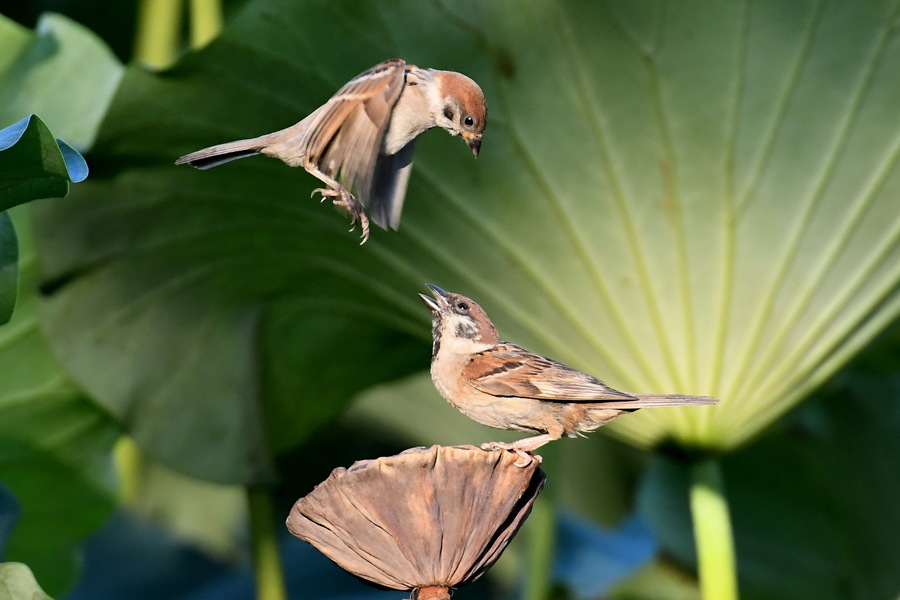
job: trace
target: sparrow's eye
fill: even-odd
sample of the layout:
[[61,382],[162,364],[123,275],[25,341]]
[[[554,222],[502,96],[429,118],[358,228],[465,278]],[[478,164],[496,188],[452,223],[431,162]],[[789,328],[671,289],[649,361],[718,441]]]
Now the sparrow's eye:
[[462,312],[468,312],[469,309],[469,305],[465,302],[461,301],[456,304],[457,309]]
[[470,127],[474,126],[475,122],[474,118],[471,116],[466,116],[464,120],[464,122],[465,126]]

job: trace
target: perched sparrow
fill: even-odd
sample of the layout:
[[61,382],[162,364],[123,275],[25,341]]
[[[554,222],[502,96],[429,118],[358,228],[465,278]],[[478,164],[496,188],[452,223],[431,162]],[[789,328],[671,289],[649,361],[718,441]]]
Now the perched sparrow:
[[538,434],[512,443],[492,442],[481,446],[485,449],[505,449],[517,452],[521,458],[516,464],[523,467],[531,462],[530,452],[565,435],[571,437],[594,430],[621,414],[645,407],[714,404],[718,399],[703,396],[628,394],[609,387],[597,378],[499,339],[496,329],[482,308],[470,299],[428,284],[435,298],[419,294],[433,314],[433,349],[431,367],[432,379],[439,393],[451,404],[473,420],[490,427],[531,432]]
[[412,163],[415,138],[435,125],[444,128],[452,135],[462,137],[477,158],[479,152],[487,115],[487,106],[481,89],[472,79],[456,72],[417,68],[398,58],[384,62],[358,75],[346,84],[322,106],[301,121],[285,129],[255,138],[216,145],[182,156],[175,164],[189,164],[200,169],[207,169],[236,159],[258,154],[279,158],[289,166],[302,167],[329,187],[314,190],[348,210],[353,224],[360,221],[363,243],[368,239],[369,227],[364,208],[368,208],[375,223],[384,228],[397,229]]

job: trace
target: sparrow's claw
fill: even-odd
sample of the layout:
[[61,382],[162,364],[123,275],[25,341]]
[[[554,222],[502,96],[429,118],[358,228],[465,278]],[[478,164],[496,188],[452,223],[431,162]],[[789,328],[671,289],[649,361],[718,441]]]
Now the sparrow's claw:
[[513,464],[518,467],[523,468],[528,466],[535,460],[541,463],[542,457],[538,455],[534,455],[527,451],[518,447],[515,443],[489,442],[481,445],[481,449],[486,451],[499,450],[505,450],[515,452],[519,457]]
[[364,244],[368,239],[369,235],[369,221],[362,206],[351,196],[352,204],[348,206],[342,202],[335,200],[335,204],[339,205],[348,210],[351,220],[351,227],[348,231],[352,231],[356,228],[356,223],[359,222],[362,232],[360,245]]
[[369,237],[369,222],[363,207],[349,191],[342,187],[340,189],[326,188],[318,188],[312,191],[311,197],[317,193],[321,194],[323,202],[328,197],[333,198],[333,204],[344,208],[349,214],[351,221],[351,227],[349,231],[353,231],[358,221],[362,231],[362,240],[359,245],[365,244]]
[[340,191],[329,188],[315,188],[311,193],[311,197],[318,193],[322,196],[320,202],[324,202],[327,197],[331,197],[340,196]]
[[[368,240],[369,236],[369,222],[365,213],[361,208],[357,216],[361,227],[361,240],[360,245],[364,244]],[[351,226],[351,232],[355,227],[355,220],[352,228]]]
[[541,457],[536,455],[532,455],[526,451],[519,449],[510,449],[517,453],[520,459],[516,461],[512,465],[522,468],[529,466],[535,459],[540,463],[541,461]]

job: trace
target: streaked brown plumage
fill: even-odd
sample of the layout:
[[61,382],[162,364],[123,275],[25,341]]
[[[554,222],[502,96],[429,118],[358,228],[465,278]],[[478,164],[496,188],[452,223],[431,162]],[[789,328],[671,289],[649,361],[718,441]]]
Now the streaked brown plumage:
[[432,379],[440,394],[452,405],[477,422],[494,428],[524,431],[537,434],[511,443],[494,442],[483,445],[486,449],[504,448],[518,452],[526,465],[531,459],[529,454],[541,446],[564,435],[570,437],[589,432],[624,413],[647,407],[714,404],[718,401],[712,397],[665,394],[630,394],[613,389],[595,377],[548,358],[533,353],[519,346],[501,341],[493,324],[479,305],[465,296],[447,292],[429,284],[434,296],[419,295],[433,313],[433,347],[431,369]]
[[303,168],[322,181],[327,187],[314,190],[348,210],[353,223],[360,222],[364,243],[368,237],[369,227],[364,208],[368,208],[373,220],[382,227],[397,229],[412,163],[415,138],[426,130],[439,125],[453,135],[462,137],[474,154],[478,156],[487,116],[487,106],[481,89],[473,80],[456,72],[417,68],[398,58],[384,62],[358,75],[340,89],[322,106],[301,121],[285,129],[261,136],[208,147],[180,157],[175,164],[190,164],[200,169],[215,167],[229,161],[257,154],[278,158],[290,166]]

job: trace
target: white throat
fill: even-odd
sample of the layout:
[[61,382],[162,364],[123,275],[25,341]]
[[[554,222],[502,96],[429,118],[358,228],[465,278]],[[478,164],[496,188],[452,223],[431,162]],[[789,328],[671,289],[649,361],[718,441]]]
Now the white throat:
[[445,352],[453,354],[471,354],[480,352],[490,349],[493,345],[482,341],[481,336],[471,319],[455,317],[445,318],[441,328],[440,352]]

